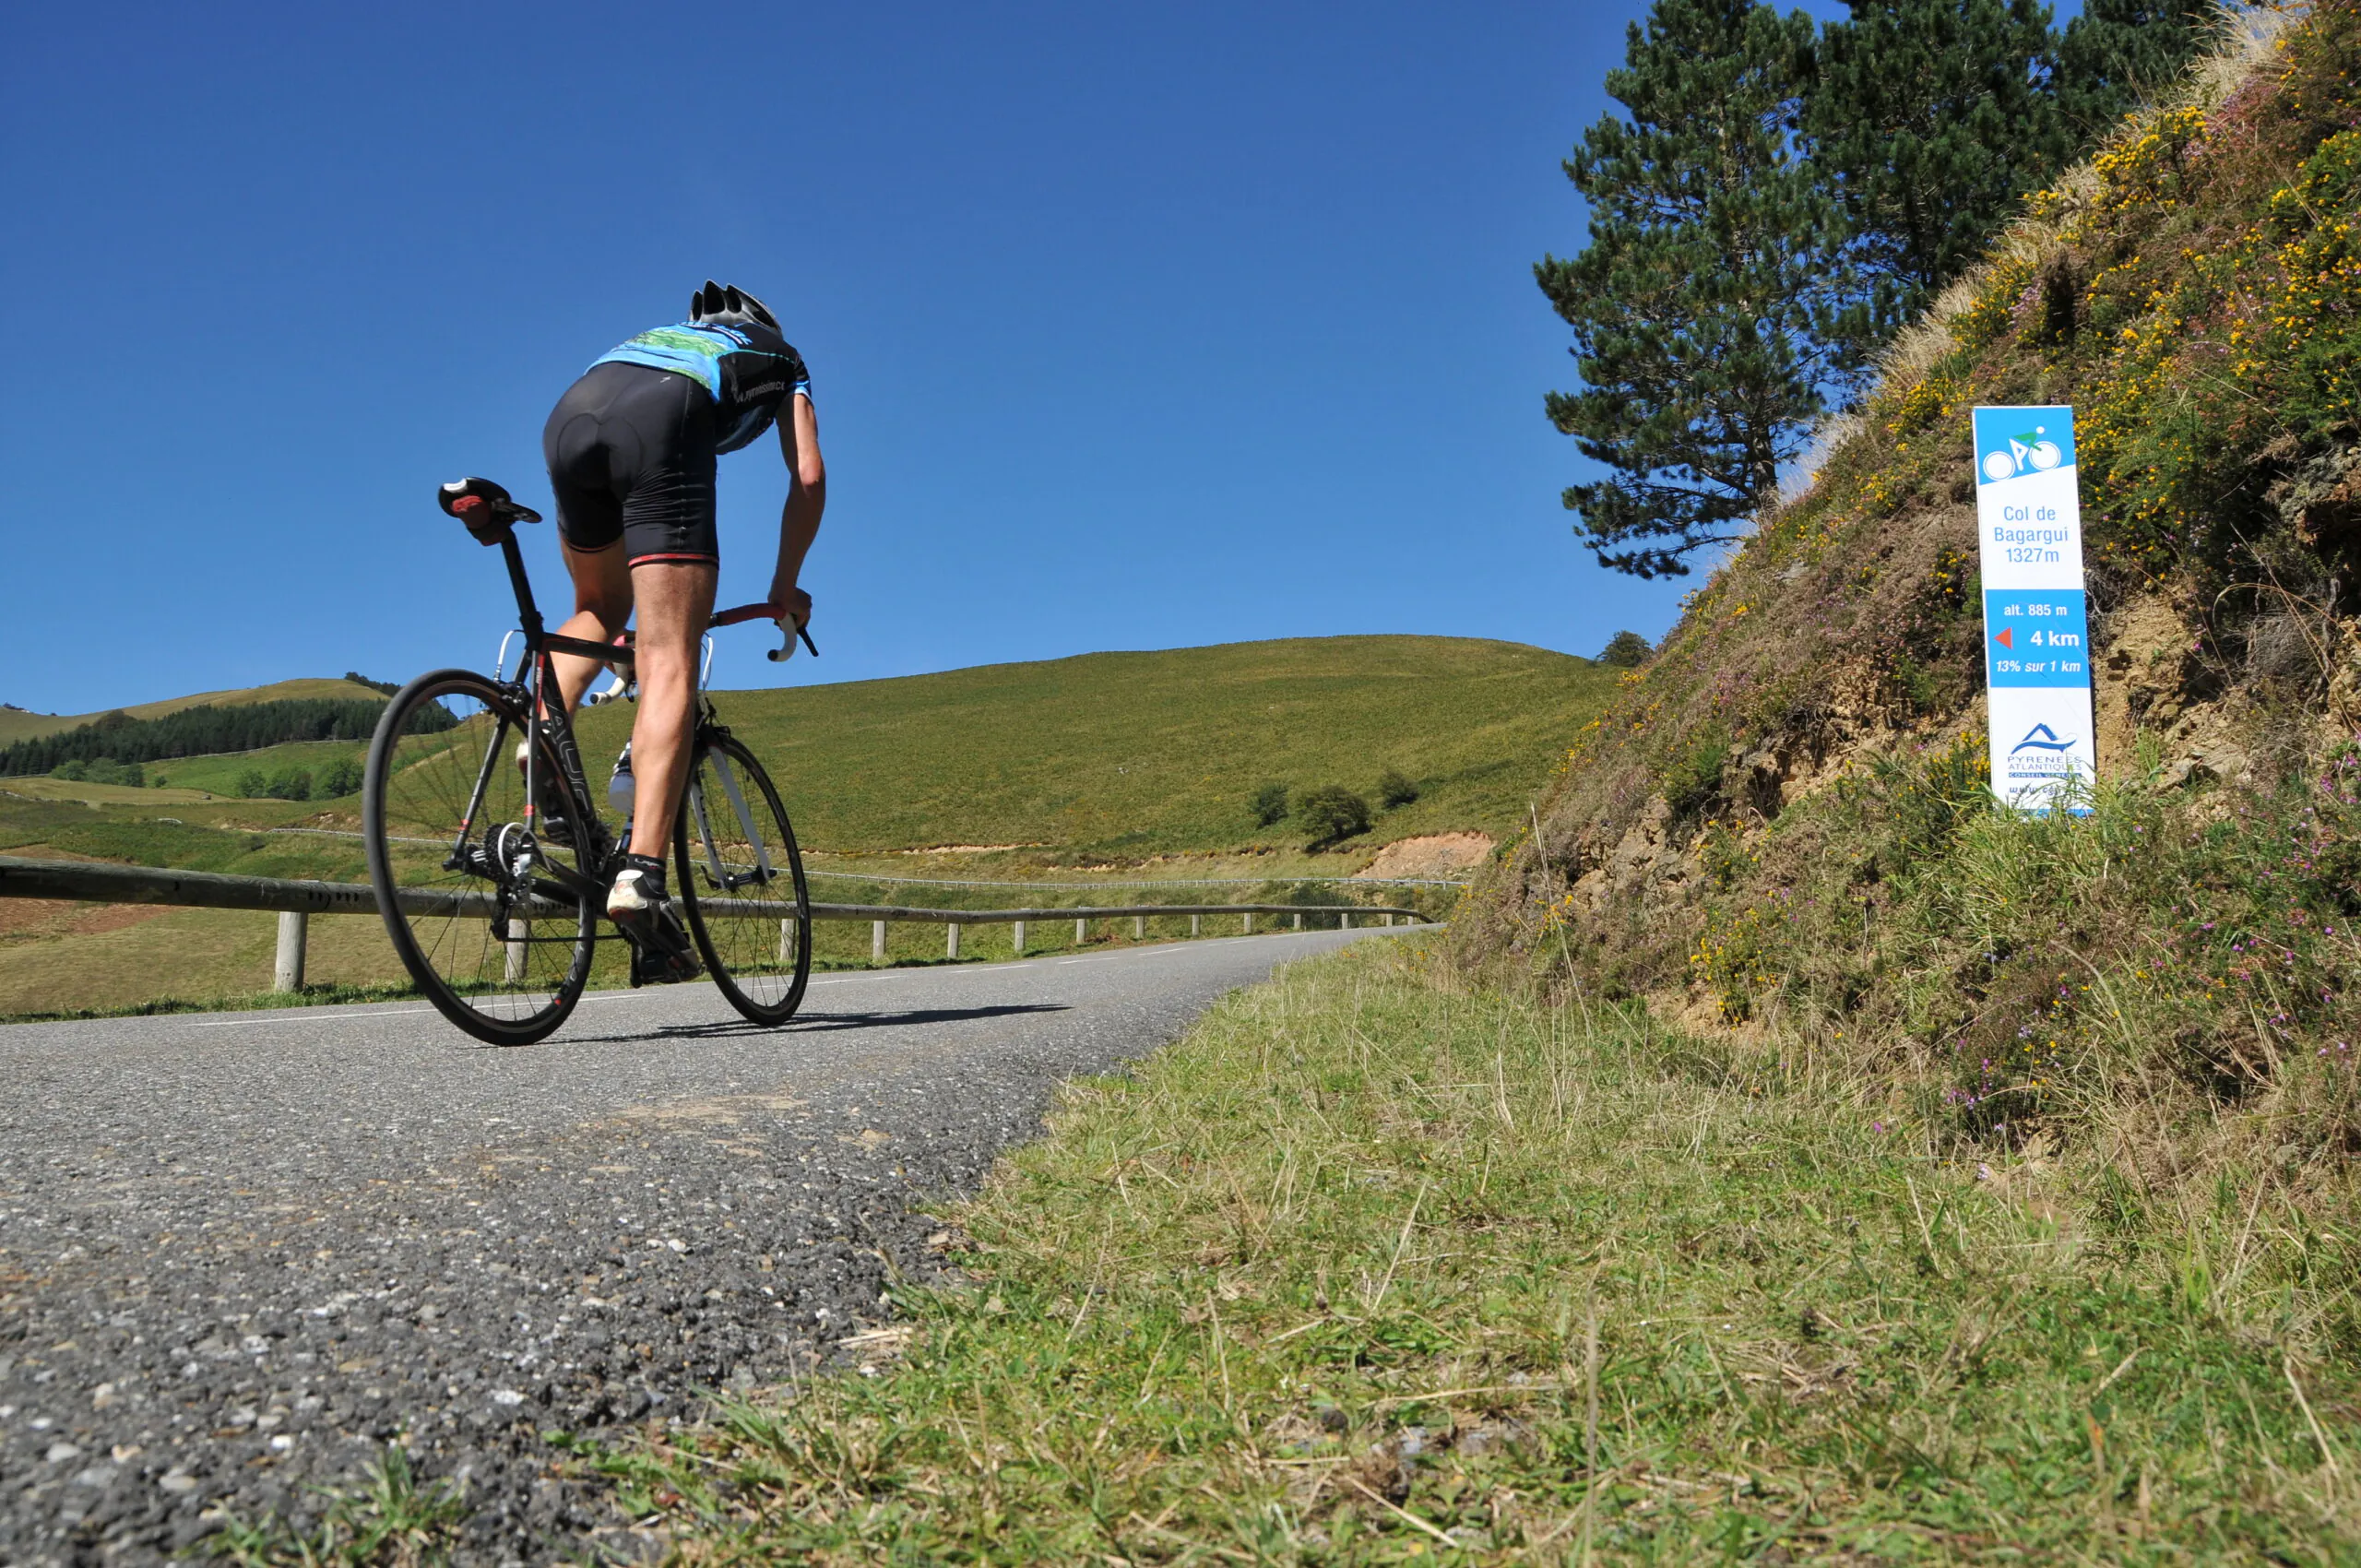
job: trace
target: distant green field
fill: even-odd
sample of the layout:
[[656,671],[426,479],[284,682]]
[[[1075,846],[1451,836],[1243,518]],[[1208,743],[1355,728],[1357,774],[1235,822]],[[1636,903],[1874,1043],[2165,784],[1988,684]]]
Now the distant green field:
[[[870,682],[717,693],[721,716],[769,765],[808,847],[855,853],[958,845],[1024,847],[1065,860],[1300,847],[1306,835],[1288,821],[1258,828],[1246,806],[1256,786],[1343,784],[1375,801],[1377,776],[1394,767],[1419,786],[1419,800],[1377,815],[1370,834],[1346,846],[1357,852],[1401,837],[1455,830],[1513,832],[1563,748],[1613,687],[1615,673],[1584,659],[1522,645],[1442,637],[1359,636],[1259,642],[1146,653],[1110,653]],[[315,772],[365,748],[324,741],[148,765],[172,787],[233,796],[241,774],[298,766]],[[586,761],[599,786],[632,722],[632,707],[586,710],[580,721]],[[89,786],[83,799],[122,800],[115,792]]]
[[[125,707],[123,710],[134,719],[153,719],[203,705],[229,706],[302,698],[358,699],[380,695],[340,678],[296,678],[259,687],[205,693]],[[100,712],[60,716],[0,709],[0,746],[73,729],[101,717]]]
[[367,746],[340,741],[291,742],[250,752],[172,759],[146,765],[150,780],[162,779],[172,789],[190,789],[234,797],[241,775],[257,770],[267,776],[291,768],[302,769],[318,778],[328,765],[340,760],[364,761]]
[[[805,840],[825,849],[862,850],[962,844],[1049,846],[1065,854],[1116,859],[1302,843],[1288,823],[1258,829],[1246,810],[1249,792],[1268,779],[1299,788],[1335,781],[1371,795],[1381,771],[1395,766],[1420,786],[1419,801],[1380,815],[1365,844],[1453,829],[1513,831],[1575,731],[1601,707],[1617,673],[1584,659],[1518,644],[1444,637],[1353,636],[1256,642],[1146,653],[1106,653],[884,681],[720,694],[718,710],[768,763]],[[592,710],[582,722],[586,756],[601,772],[629,730],[628,707]]]

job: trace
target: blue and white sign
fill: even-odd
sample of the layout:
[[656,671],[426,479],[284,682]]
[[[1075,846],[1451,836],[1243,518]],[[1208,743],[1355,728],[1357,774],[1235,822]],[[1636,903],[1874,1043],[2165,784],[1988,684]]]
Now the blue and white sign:
[[1992,788],[2000,801],[2023,810],[2047,811],[2063,787],[2095,777],[2090,649],[2071,408],[2060,406],[1977,408],[1974,411]]

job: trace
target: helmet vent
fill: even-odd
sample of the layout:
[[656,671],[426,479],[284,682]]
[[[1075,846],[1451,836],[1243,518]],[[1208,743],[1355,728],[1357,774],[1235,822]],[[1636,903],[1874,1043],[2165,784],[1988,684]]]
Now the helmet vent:
[[761,325],[775,332],[780,330],[777,319],[756,297],[732,285],[722,285],[709,279],[693,294],[689,318],[694,324],[738,325]]

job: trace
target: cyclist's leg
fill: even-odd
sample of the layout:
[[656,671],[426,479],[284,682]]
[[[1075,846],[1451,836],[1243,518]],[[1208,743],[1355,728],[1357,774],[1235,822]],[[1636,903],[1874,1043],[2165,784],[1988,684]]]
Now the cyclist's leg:
[[636,790],[630,840],[607,897],[607,913],[635,943],[635,980],[663,982],[693,978],[698,967],[690,938],[664,886],[665,854],[682,790],[694,731],[698,644],[711,615],[718,568],[712,561],[650,561],[632,568],[639,624],[635,646],[640,693],[632,742]]
[[672,821],[684,786],[694,724],[699,643],[711,616],[718,582],[718,564],[710,561],[643,561],[630,572],[640,621],[635,645],[640,695],[632,742],[636,793],[630,853],[661,861],[670,844]]
[[713,403],[699,383],[670,376],[637,423],[638,462],[623,505],[623,540],[638,622],[635,663],[640,694],[633,737],[634,771],[637,781],[630,844],[609,893],[607,911],[640,945],[644,978],[676,980],[696,972],[689,938],[663,887],[664,858],[683,784],[694,728],[699,643],[709,622],[718,579]]
[[[621,537],[600,549],[581,549],[562,539],[562,551],[575,588],[575,612],[555,630],[560,636],[609,643],[627,626],[634,608],[633,578]],[[561,653],[552,655],[564,706],[569,711],[577,705],[605,665],[588,658]]]
[[637,794],[629,852],[661,865],[685,778],[694,709],[699,644],[710,620],[718,579],[714,404],[702,386],[685,377],[670,376],[662,417],[646,420],[644,458],[623,505],[623,536],[638,617],[635,659],[641,695],[632,740]]

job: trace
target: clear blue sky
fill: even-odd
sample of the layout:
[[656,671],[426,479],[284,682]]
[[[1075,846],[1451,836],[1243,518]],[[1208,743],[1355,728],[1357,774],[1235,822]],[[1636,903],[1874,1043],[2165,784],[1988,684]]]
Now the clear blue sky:
[[[1564,334],[1530,278],[1536,258],[1580,247],[1581,210],[1558,160],[1607,103],[1599,86],[1640,4],[1311,5],[1184,6],[40,6],[11,13],[0,53],[0,194],[13,218],[0,262],[0,312],[18,368],[0,395],[7,593],[0,630],[0,700],[62,712],[351,668],[383,679],[489,659],[510,610],[498,563],[433,506],[435,481],[475,471],[546,505],[538,435],[554,398],[599,352],[678,313],[708,274],[765,295],[813,366],[832,493],[808,572],[823,660],[764,665],[751,632],[725,641],[722,684],[844,680],[1083,652],[1357,631],[1501,637],[1591,654],[1619,627],[1660,633],[1685,585],[1646,585],[1595,568],[1557,501],[1580,460],[1541,414],[1544,390],[1571,382]],[[721,463],[725,601],[764,587],[785,472],[768,442]],[[564,609],[563,571],[549,529],[527,530],[543,607]]]

